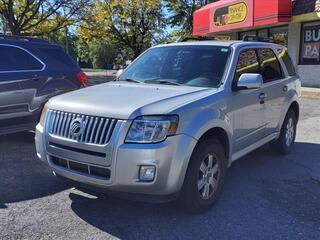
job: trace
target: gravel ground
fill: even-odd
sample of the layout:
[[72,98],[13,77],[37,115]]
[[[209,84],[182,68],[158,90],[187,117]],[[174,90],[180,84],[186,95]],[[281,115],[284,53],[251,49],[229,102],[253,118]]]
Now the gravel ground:
[[264,239],[320,239],[320,183],[315,178],[320,171],[320,110],[319,106],[320,101],[304,99],[296,147],[291,155],[284,157],[275,155],[266,147],[261,148],[238,161],[229,169],[225,186],[221,196],[214,208],[205,214],[197,215],[191,215],[180,210],[173,203],[157,205],[133,202],[110,197],[104,194],[85,192],[75,188],[72,184],[64,182],[54,177],[46,166],[36,159],[33,140],[34,136],[28,133],[0,137],[0,239],[112,239],[116,238],[127,239]]

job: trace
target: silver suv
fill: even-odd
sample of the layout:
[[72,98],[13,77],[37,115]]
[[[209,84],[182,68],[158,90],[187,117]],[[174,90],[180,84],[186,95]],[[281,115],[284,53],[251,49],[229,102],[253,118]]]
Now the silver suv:
[[154,47],[146,51],[121,74],[116,81],[65,94],[51,99],[45,107],[36,132],[36,144],[38,157],[49,165],[56,174],[76,181],[101,187],[113,192],[132,195],[160,201],[177,198],[189,209],[197,211],[205,210],[212,206],[220,192],[227,169],[234,161],[269,142],[271,148],[282,154],[289,154],[294,144],[299,113],[300,82],[286,48],[275,44],[260,42],[244,42],[240,41],[228,42],[205,41],[179,43]]

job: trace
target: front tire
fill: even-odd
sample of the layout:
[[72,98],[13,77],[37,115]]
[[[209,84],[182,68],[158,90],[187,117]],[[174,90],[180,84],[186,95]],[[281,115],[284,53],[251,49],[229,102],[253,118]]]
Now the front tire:
[[207,139],[209,140],[204,140],[198,143],[191,157],[180,196],[179,199],[183,207],[192,212],[202,212],[207,210],[213,206],[218,197],[222,187],[227,167],[227,163],[224,151],[220,142],[214,139]]
[[284,155],[285,155],[289,154],[292,150],[295,142],[297,125],[297,118],[295,112],[291,109],[290,109],[287,114],[281,129],[280,135],[278,139],[271,142],[270,145],[271,149],[277,153]]

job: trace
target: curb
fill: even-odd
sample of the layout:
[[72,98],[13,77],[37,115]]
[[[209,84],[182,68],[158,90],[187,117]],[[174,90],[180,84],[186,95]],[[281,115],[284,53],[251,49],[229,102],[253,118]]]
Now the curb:
[[320,92],[308,91],[304,91],[303,89],[302,93],[302,97],[304,98],[315,99],[320,100]]

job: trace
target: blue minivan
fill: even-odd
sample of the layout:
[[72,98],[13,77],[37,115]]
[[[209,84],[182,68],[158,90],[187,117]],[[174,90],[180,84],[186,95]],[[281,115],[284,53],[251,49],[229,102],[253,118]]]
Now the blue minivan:
[[33,130],[38,122],[43,106],[50,98],[59,94],[71,91],[88,86],[87,77],[81,70],[77,64],[61,47],[40,39],[16,36],[0,35],[0,135],[24,131]]

